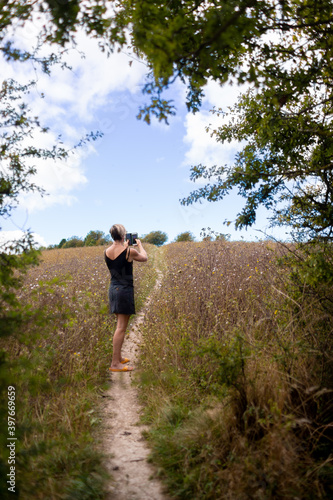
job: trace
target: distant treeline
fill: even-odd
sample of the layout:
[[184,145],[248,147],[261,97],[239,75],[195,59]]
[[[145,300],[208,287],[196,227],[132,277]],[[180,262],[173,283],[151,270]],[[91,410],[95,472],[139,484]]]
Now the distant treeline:
[[76,236],[72,236],[67,239],[63,238],[59,244],[50,245],[47,249],[64,248],[71,248],[76,247],[91,246],[106,245],[111,239],[110,235],[106,235],[103,231],[96,230],[92,230],[83,238]]
[[[106,235],[103,231],[97,230],[92,230],[83,238],[76,236],[72,236],[67,239],[63,238],[60,242],[61,243],[48,246],[47,249],[80,247],[87,246],[94,246],[105,245],[111,242],[111,238],[110,235]],[[159,231],[153,231],[148,234],[139,237],[142,242],[160,246],[167,242],[168,236],[165,232],[157,230]],[[230,240],[230,235],[226,234],[218,233],[208,228],[202,230],[201,235],[204,241],[216,239],[225,240]],[[195,236],[188,230],[177,235],[173,242],[195,241]]]

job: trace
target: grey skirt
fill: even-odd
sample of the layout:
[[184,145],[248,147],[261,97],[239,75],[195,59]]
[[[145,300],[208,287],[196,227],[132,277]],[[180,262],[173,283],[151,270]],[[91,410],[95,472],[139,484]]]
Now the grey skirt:
[[109,289],[109,303],[110,313],[132,315],[130,314],[135,314],[134,289],[132,285],[112,284],[111,282]]

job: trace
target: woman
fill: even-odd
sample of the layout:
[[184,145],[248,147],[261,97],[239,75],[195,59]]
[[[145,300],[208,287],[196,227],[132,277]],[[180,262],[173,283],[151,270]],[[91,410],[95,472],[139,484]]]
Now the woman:
[[109,291],[109,298],[110,312],[116,314],[117,318],[117,324],[113,339],[113,356],[110,370],[113,372],[133,371],[133,367],[123,366],[131,360],[121,357],[121,349],[123,344],[128,323],[131,314],[135,314],[133,279],[133,260],[140,262],[146,262],[148,259],[147,254],[142,245],[140,240],[136,238],[137,248],[129,247],[129,241],[125,242],[126,230],[124,226],[119,224],[115,224],[110,228],[110,233],[113,240],[113,244],[105,250],[105,260],[108,268],[111,274],[111,281]]

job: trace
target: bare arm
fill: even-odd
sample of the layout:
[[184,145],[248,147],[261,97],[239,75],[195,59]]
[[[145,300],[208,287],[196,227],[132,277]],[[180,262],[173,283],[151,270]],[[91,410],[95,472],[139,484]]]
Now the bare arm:
[[145,262],[149,259],[146,252],[142,245],[141,241],[138,239],[136,239],[137,247],[137,249],[131,248],[130,251],[130,256],[129,261],[136,260],[134,261]]

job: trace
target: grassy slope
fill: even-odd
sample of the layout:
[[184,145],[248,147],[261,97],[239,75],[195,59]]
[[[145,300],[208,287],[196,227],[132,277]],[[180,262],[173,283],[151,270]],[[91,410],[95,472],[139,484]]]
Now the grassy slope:
[[[1,341],[12,363],[10,377],[16,389],[17,415],[17,454],[16,476],[21,499],[62,499],[77,498],[81,500],[103,498],[103,485],[106,478],[101,455],[97,448],[99,421],[98,405],[99,393],[108,376],[108,369],[112,352],[112,338],[115,322],[108,314],[107,293],[109,281],[109,273],[103,260],[103,247],[90,247],[43,251],[41,265],[31,270],[21,291],[21,300],[30,311],[31,320],[17,336]],[[134,266],[137,311],[142,306],[155,281],[154,261],[155,247],[146,245],[150,258],[147,264]]]
[[[141,362],[141,396],[146,408],[145,419],[152,425],[149,437],[153,451],[152,455],[175,498],[236,499],[329,498],[332,474],[329,459],[330,442],[327,430],[331,424],[331,399],[324,389],[332,387],[326,360],[331,354],[331,344],[326,335],[331,316],[323,316],[320,301],[307,301],[302,290],[293,295],[287,277],[287,271],[275,265],[275,249],[262,243],[203,242],[171,244],[160,249],[147,245],[150,256],[148,264],[135,266],[137,309],[141,307],[156,278],[155,266],[163,272],[163,283],[150,307],[143,326],[144,340]],[[18,447],[17,452],[17,480],[23,499],[103,499],[103,485],[106,478],[97,446],[100,417],[98,412],[99,392],[107,378],[112,346],[111,342],[114,324],[107,311],[108,272],[103,260],[103,249],[94,247],[44,252],[42,265],[30,271],[20,298],[30,309],[31,321],[17,336],[5,341],[5,347],[12,361],[11,376],[17,392]]]
[[323,310],[320,301],[308,300],[301,285],[296,295],[288,279],[289,270],[276,266],[276,247],[262,243],[201,242],[172,244],[161,248],[159,257],[164,273],[164,280],[143,325],[144,341],[141,362],[141,397],[146,409],[144,418],[153,426],[149,435],[152,448],[152,460],[161,467],[161,473],[175,498],[190,499],[244,499],[329,498],[332,493],[332,468],[330,464],[332,398],[327,392],[333,385],[327,361],[331,356],[331,343],[328,339],[329,323],[322,321]]

